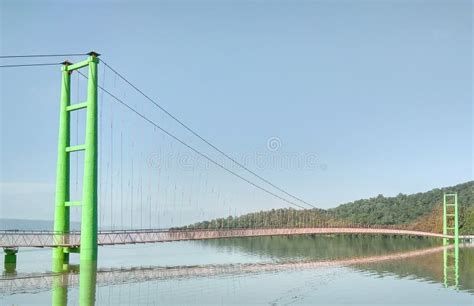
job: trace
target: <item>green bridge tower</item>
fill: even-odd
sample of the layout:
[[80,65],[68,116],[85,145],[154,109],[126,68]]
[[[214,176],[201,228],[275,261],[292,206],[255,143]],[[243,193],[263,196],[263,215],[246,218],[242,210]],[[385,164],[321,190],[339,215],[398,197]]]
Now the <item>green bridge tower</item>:
[[[456,288],[458,287],[459,275],[459,222],[458,199],[457,193],[445,193],[443,197],[443,235],[453,237],[451,238],[443,238],[444,249],[443,253],[444,273],[444,282],[446,288],[452,285]],[[450,245],[450,239],[454,239],[454,245]]]
[[[91,52],[86,60],[73,64],[67,61],[63,63],[62,74],[58,147],[57,170],[54,227],[56,243],[68,242],[70,229],[70,206],[77,206],[82,209],[80,247],[79,249],[58,246],[53,249],[53,270],[57,271],[62,270],[62,264],[69,264],[69,253],[80,252],[80,262],[97,262],[97,233],[98,229],[97,208],[98,204],[97,193],[98,162],[97,161],[98,151],[97,108],[98,73],[99,53]],[[70,153],[84,151],[84,165],[82,195],[82,199],[78,201],[70,201]],[[88,67],[87,100],[81,103],[71,104],[71,75],[73,71]],[[70,122],[71,112],[86,108],[85,143],[73,146],[70,143],[71,133]]]
[[[458,198],[457,193],[445,193],[443,197],[443,235],[448,235],[453,237],[455,245],[459,243],[459,226],[458,203]],[[444,244],[448,244],[448,239],[444,237]]]

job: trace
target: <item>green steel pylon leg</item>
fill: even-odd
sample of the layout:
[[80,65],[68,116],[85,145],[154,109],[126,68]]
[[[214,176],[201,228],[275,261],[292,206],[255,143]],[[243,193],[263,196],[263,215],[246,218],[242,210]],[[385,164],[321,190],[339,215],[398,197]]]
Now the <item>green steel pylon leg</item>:
[[[61,97],[60,106],[59,126],[58,147],[56,185],[55,207],[54,226],[54,231],[58,234],[55,236],[56,244],[64,240],[64,234],[69,233],[69,207],[66,206],[66,202],[69,201],[69,155],[66,151],[66,149],[70,144],[70,115],[66,108],[70,105],[70,73],[67,69],[67,67],[70,63],[64,61],[62,69]],[[63,247],[55,247],[53,250],[53,264],[59,260],[67,263],[69,254],[65,254]]]
[[458,246],[459,244],[459,224],[458,205],[458,200],[457,193],[455,193],[454,196],[454,237],[455,245]]
[[[446,202],[447,204],[446,194],[444,194],[443,197],[443,235],[446,236],[447,234],[447,211]],[[443,238],[443,245],[445,245],[445,247],[448,243],[448,240],[445,238]]]
[[454,196],[455,209],[454,230],[454,277],[455,287],[457,290],[459,283],[459,217],[458,204],[458,200],[457,193],[455,193]]
[[84,261],[97,261],[97,233],[98,229],[97,210],[97,183],[98,165],[97,161],[98,151],[97,145],[98,141],[97,122],[97,88],[98,72],[97,65],[99,60],[96,53],[91,53],[89,59],[88,93],[86,123],[85,144],[84,169],[82,203],[81,241],[80,254],[81,266]]

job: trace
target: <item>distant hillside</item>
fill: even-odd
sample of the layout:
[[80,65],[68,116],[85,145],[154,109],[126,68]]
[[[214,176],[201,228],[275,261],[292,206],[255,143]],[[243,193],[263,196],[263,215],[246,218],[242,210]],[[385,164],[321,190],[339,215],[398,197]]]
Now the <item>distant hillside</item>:
[[329,210],[338,217],[362,224],[379,224],[388,225],[401,224],[413,221],[425,214],[432,212],[435,207],[442,205],[443,197],[443,192],[457,192],[459,205],[461,209],[474,206],[474,198],[473,194],[474,188],[474,180],[454,186],[408,195],[400,194],[395,197],[385,197],[381,195],[377,197],[350,202]]
[[460,232],[474,234],[474,180],[451,187],[440,188],[409,195],[400,194],[395,197],[386,197],[382,195],[372,198],[359,200],[341,205],[335,208],[326,210],[320,209],[297,210],[293,209],[282,209],[257,212],[235,217],[223,218],[200,222],[189,226],[198,228],[275,227],[285,226],[292,227],[315,226],[336,226],[348,224],[375,225],[392,226],[434,231],[442,231],[442,200],[444,192],[457,192],[460,211]]

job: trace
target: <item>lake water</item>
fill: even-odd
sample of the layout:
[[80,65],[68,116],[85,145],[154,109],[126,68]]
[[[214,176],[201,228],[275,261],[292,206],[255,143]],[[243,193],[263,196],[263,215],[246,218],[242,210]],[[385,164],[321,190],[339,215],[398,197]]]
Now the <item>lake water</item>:
[[[71,254],[71,273],[60,276],[51,273],[51,249],[19,250],[16,275],[2,275],[0,283],[0,305],[78,305],[81,298],[87,293],[95,295],[95,305],[245,304],[282,305],[294,304],[327,305],[357,304],[364,305],[474,305],[474,245],[460,245],[457,258],[452,258],[456,250],[444,249],[440,240],[421,238],[366,236],[295,236],[291,237],[264,237],[178,242],[144,245],[100,247],[97,272],[93,269],[89,272],[81,266],[82,273],[95,273],[96,286],[91,283],[79,286],[77,268],[78,254]],[[83,304],[91,304],[92,299],[84,299]]]

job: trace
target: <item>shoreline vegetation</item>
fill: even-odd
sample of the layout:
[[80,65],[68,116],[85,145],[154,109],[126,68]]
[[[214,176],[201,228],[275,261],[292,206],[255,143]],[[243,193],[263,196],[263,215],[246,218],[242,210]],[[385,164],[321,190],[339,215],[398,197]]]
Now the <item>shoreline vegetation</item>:
[[269,210],[246,214],[239,216],[232,216],[194,223],[177,229],[196,228],[210,229],[231,228],[285,227],[315,227],[355,226],[391,227],[442,233],[443,224],[442,219],[442,200],[444,192],[457,192],[458,196],[460,234],[474,234],[474,180],[453,186],[433,189],[429,191],[406,195],[401,193],[394,197],[385,197],[381,195],[372,198],[359,200],[343,204],[331,209],[310,209],[298,210],[290,208]]

